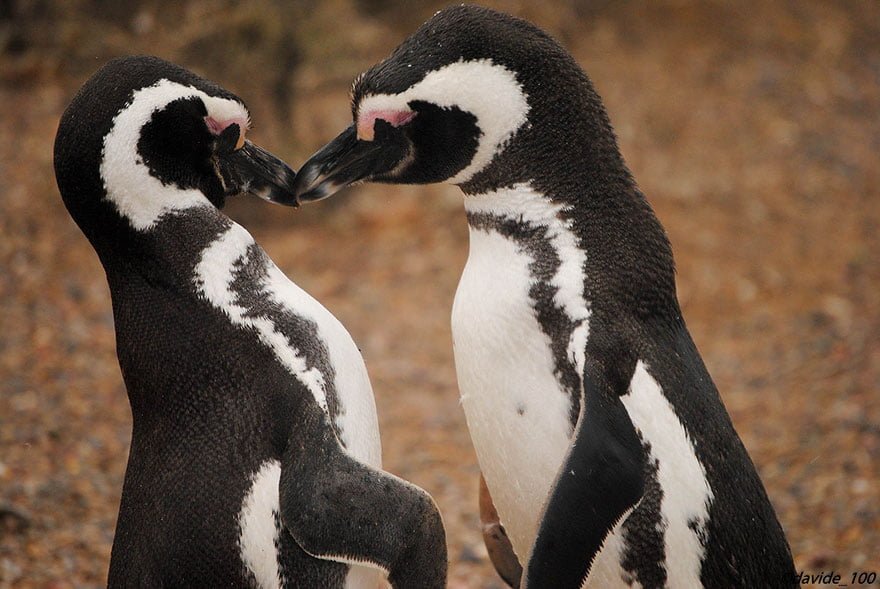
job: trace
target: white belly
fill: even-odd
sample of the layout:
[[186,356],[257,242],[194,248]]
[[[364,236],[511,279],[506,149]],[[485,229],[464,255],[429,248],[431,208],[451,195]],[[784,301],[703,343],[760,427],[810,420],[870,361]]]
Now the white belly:
[[[571,434],[569,415],[571,396],[556,380],[549,337],[542,331],[534,313],[529,292],[534,280],[528,266],[535,261],[515,241],[496,231],[470,227],[470,254],[454,300],[452,322],[456,366],[463,407],[475,450],[492,499],[521,563],[526,566],[548,495],[567,452]],[[639,362],[629,390],[621,399],[640,436],[652,446],[650,459],[658,461],[658,480],[665,491],[661,506],[666,555],[677,555],[666,563],[669,587],[698,587],[703,550],[701,544],[713,495],[691,441],[673,409],[643,362]],[[554,289],[553,304],[571,320],[573,327],[567,343],[567,356],[578,375],[584,371],[590,312],[583,293],[586,256],[564,215],[565,207],[549,199],[525,183],[494,192],[468,196],[464,204],[470,214],[488,216],[520,227],[545,230],[533,233],[557,254],[559,265],[549,282]],[[623,517],[606,537],[583,586],[608,588],[640,586],[620,565],[624,543],[622,525]]]
[[481,469],[501,520],[521,561],[525,561],[531,549],[546,499],[567,451],[571,434],[569,393],[562,388],[554,375],[554,364],[548,336],[543,333],[530,304],[529,291],[532,284],[529,268],[532,258],[518,249],[517,244],[495,232],[471,229],[470,254],[455,297],[452,320],[456,367],[463,408]]

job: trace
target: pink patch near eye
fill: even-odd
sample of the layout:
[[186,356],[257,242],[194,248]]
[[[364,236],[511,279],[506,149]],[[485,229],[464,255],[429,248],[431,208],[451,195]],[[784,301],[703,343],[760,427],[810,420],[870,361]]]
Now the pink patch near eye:
[[371,141],[374,139],[374,126],[376,120],[383,120],[395,127],[399,127],[411,121],[416,115],[415,111],[385,110],[377,110],[364,113],[358,116],[357,127],[357,135],[360,140]]
[[232,124],[237,124],[242,134],[246,132],[248,128],[248,122],[246,118],[238,117],[219,121],[210,116],[206,116],[205,121],[211,133],[215,135],[219,135]]

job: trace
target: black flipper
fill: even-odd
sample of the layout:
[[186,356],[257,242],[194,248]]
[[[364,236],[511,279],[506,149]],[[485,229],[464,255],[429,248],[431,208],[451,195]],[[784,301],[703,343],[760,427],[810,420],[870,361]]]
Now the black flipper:
[[484,479],[481,473],[480,477],[479,500],[480,517],[483,538],[490,560],[500,577],[512,588],[519,588],[522,575],[522,567],[513,549],[512,545],[502,524]]
[[644,492],[644,452],[636,431],[620,399],[625,390],[616,390],[600,373],[592,378],[587,373],[584,378],[584,397],[571,447],[547,503],[524,577],[523,588],[579,589],[607,535],[629,508],[634,507]]
[[282,459],[280,486],[281,518],[287,530],[306,553],[322,558],[375,564],[388,571],[391,584],[396,589],[438,589],[446,587],[447,557],[444,527],[437,507],[427,493],[399,478],[361,463],[345,452],[324,413],[316,407],[309,419],[298,422]]

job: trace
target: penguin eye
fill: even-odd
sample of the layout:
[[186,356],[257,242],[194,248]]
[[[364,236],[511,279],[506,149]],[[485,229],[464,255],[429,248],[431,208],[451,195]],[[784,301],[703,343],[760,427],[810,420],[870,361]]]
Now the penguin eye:
[[237,123],[233,123],[220,132],[215,139],[215,150],[224,153],[230,153],[241,149],[244,145],[244,138],[245,132],[241,130]]
[[217,145],[221,150],[228,151],[235,151],[240,149],[244,146],[246,133],[248,129],[247,121],[238,118],[219,120],[209,115],[205,117],[205,122],[211,134],[217,136]]
[[415,111],[407,109],[379,109],[368,111],[360,114],[357,119],[357,135],[358,139],[366,141],[374,141],[375,127],[377,122],[381,121],[395,128],[401,127],[412,121],[417,114]]

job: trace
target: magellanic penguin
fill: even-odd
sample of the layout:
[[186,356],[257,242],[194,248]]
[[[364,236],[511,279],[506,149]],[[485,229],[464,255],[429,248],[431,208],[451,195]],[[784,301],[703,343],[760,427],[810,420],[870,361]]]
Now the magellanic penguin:
[[96,251],[107,274],[114,313],[118,358],[132,409],[133,431],[109,573],[109,587],[234,587],[377,588],[386,574],[393,587],[445,587],[447,561],[444,529],[434,503],[424,491],[381,470],[380,442],[373,393],[361,354],[343,325],[325,308],[285,277],[247,231],[219,211],[226,197],[244,192],[269,198],[288,197],[294,171],[246,139],[250,115],[239,97],[177,66],[150,56],[112,60],[85,83],[62,116],[55,143],[55,174],[65,205]]
[[491,523],[493,502],[517,558],[505,551],[503,534],[486,534],[493,560],[505,580],[530,589],[592,587],[779,587],[796,585],[790,549],[764,488],[688,332],[677,301],[672,254],[667,237],[623,161],[602,102],[584,72],[558,43],[530,23],[483,8],[460,6],[438,12],[383,61],[356,79],[352,88],[353,125],[307,161],[295,183],[299,201],[316,200],[360,179],[392,183],[452,183],[462,188],[470,231],[470,253],[456,294],[452,315],[455,358],[463,408],[491,500],[484,502],[484,517]]

